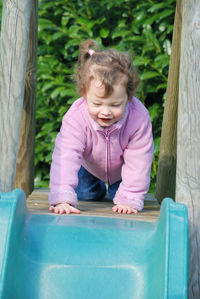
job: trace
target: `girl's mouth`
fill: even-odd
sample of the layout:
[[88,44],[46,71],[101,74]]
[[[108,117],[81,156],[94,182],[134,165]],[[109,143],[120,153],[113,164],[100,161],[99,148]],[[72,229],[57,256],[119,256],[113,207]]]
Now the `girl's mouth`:
[[106,123],[111,121],[111,119],[104,118],[100,118],[101,121]]

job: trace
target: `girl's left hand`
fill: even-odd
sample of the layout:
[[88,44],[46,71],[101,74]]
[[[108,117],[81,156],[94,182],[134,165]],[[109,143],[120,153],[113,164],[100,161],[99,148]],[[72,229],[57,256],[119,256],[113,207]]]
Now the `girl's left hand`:
[[113,212],[121,213],[126,214],[132,214],[130,213],[138,214],[138,211],[135,209],[125,205],[118,204],[116,205],[112,208]]

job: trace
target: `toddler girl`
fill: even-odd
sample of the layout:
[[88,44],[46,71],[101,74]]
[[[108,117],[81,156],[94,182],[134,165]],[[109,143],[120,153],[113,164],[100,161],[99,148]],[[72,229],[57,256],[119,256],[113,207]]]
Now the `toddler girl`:
[[138,83],[138,78],[133,68],[129,55],[115,50],[96,51],[98,45],[90,39],[81,45],[77,71],[77,83],[82,97],[75,101],[63,118],[61,129],[56,139],[52,160],[50,175],[50,192],[49,197],[50,211],[61,214],[80,213],[76,206],[78,200],[102,200],[107,192],[104,181],[108,186],[108,191],[114,203],[113,211],[120,213],[137,213],[143,209],[145,194],[148,190],[150,182],[150,175],[153,153],[153,143],[151,121],[147,110],[141,102],[133,96]]

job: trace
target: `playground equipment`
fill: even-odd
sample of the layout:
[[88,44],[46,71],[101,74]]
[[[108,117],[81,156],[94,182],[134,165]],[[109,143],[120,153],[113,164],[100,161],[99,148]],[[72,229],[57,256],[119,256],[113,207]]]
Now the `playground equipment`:
[[176,204],[169,198],[164,200],[162,204],[159,218],[157,222],[149,222],[110,218],[74,215],[44,215],[32,214],[26,209],[25,193],[17,188],[14,192],[0,194],[0,246],[1,250],[0,259],[0,299],[46,299],[54,298],[59,299],[63,298],[88,299],[132,298],[136,299],[167,298],[187,298],[188,260],[188,239],[187,208],[182,204]]
[[[190,249],[189,298],[199,298],[200,290],[199,269],[200,265],[199,252],[200,237],[199,230],[200,198],[200,165],[199,160],[200,144],[199,139],[200,115],[200,103],[199,99],[200,83],[200,46],[200,36],[199,32],[200,24],[200,1],[194,0],[177,0],[177,4],[172,51],[163,126],[159,167],[156,190],[157,198],[161,200],[167,196],[174,198],[176,202],[184,203],[188,209]],[[33,180],[34,124],[36,68],[37,28],[37,0],[3,0],[3,11],[0,50],[1,50],[0,71],[0,153],[1,160],[0,167],[0,192],[13,190],[14,181],[18,181],[18,186],[30,194],[33,188]],[[7,268],[13,261],[12,254],[8,256],[11,261],[1,258],[0,271],[5,274],[2,270],[6,262]],[[4,243],[9,241],[6,237],[5,225],[0,238],[2,244],[4,235]],[[2,276],[1,284],[6,282],[5,287],[9,287],[9,277]],[[1,209],[0,225],[5,219],[5,215]],[[167,273],[169,281],[174,278],[173,273]],[[1,196],[1,207],[3,203],[4,194]],[[16,241],[14,236],[10,244]],[[150,281],[155,279],[153,274]],[[177,232],[177,238],[181,235]],[[16,156],[19,151],[18,160]],[[157,255],[159,250],[155,249]],[[21,127],[21,137],[19,138]]]

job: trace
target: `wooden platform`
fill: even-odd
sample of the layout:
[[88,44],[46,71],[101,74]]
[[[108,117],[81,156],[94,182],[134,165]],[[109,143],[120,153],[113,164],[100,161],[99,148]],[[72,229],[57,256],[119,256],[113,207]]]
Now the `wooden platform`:
[[[115,213],[111,210],[113,205],[112,201],[108,199],[98,202],[92,201],[88,202],[78,201],[78,207],[81,211],[81,215],[86,216],[110,217],[115,218],[121,218],[148,221],[152,222],[157,220],[159,214],[160,206],[157,201],[152,194],[147,194],[145,198],[145,205],[143,211],[136,215],[133,214],[127,215]],[[48,209],[49,205],[48,204],[48,197],[49,189],[35,189],[32,193],[27,200],[27,206],[31,213],[42,214],[52,214]]]

